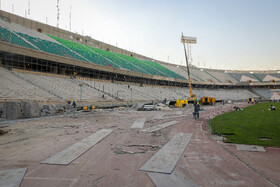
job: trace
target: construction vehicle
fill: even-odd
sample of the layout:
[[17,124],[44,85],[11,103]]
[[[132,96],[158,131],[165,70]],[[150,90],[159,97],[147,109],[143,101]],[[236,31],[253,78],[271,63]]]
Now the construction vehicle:
[[188,100],[181,100],[177,99],[175,105],[176,108],[180,108],[184,107],[188,104]]
[[196,95],[192,93],[192,88],[190,74],[188,60],[188,58],[186,50],[185,43],[189,44],[193,44],[197,43],[197,41],[195,37],[187,37],[183,35],[183,33],[182,32],[181,41],[183,43],[185,56],[186,60],[187,70],[188,76],[188,80],[190,92],[190,97],[189,97],[185,100],[181,100],[177,99],[176,101],[170,101],[169,104],[170,107],[183,107],[187,105],[189,103],[194,103],[197,99]]
[[187,37],[183,35],[183,34],[182,32],[181,41],[182,42],[184,47],[184,51],[185,55],[187,68],[188,78],[190,93],[190,97],[187,98],[188,102],[193,103],[197,99],[196,95],[192,93],[191,81],[189,67],[188,63],[188,59],[186,50],[185,43],[189,44],[193,44],[197,43],[197,41],[195,37]]
[[248,98],[245,100],[249,103],[255,103],[255,99],[253,98]]
[[215,98],[209,97],[203,97],[198,101],[203,105],[211,105],[215,104],[216,100]]

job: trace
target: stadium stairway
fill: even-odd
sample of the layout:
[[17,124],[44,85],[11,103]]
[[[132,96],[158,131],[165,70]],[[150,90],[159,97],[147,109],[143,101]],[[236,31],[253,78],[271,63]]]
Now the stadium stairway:
[[222,81],[217,78],[209,72],[205,70],[203,71],[205,72],[219,82],[222,83]]
[[105,95],[106,95],[114,99],[121,101],[122,101],[124,100],[120,98],[108,92],[107,92],[104,90],[99,89],[94,86],[92,86],[86,82],[85,81],[81,81],[74,79],[69,79],[69,81],[74,82],[76,84],[80,85],[82,84],[94,90],[104,94]]
[[258,76],[253,73],[252,75],[260,82],[262,83],[263,82]]
[[190,72],[190,76],[191,75],[196,78],[203,82],[205,81],[196,75]]
[[181,79],[186,80],[186,78],[182,76],[181,76],[178,74],[163,66],[157,63],[152,61],[142,60],[140,61],[143,62],[157,69],[161,72],[165,74],[169,77],[177,79]]
[[15,76],[16,76],[21,79],[27,82],[36,87],[40,88],[40,89],[45,91],[46,92],[47,92],[52,95],[59,99],[62,99],[62,97],[58,95],[58,94],[51,91],[47,89],[42,85],[38,84],[30,79],[27,78],[22,76],[21,74],[17,72],[11,71],[11,73]]
[[233,73],[228,72],[229,75],[239,82],[240,82],[240,80],[232,74]]

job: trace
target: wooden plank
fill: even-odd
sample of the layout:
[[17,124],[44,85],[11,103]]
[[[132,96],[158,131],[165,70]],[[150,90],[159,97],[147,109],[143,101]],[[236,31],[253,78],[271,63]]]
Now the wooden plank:
[[197,187],[197,185],[189,180],[181,173],[177,171],[173,171],[172,174],[154,173],[150,173],[149,171],[148,175],[152,180],[156,187]]
[[146,119],[147,118],[139,118],[132,124],[131,128],[138,128],[142,129],[144,126]]
[[175,124],[179,123],[181,121],[172,121],[162,124],[157,125],[146,129],[141,130],[144,132],[154,132],[162,129]]
[[46,164],[67,165],[76,159],[85,152],[92,147],[98,143],[103,139],[114,131],[113,129],[103,129],[86,138],[80,141],[64,150],[41,162],[41,163]]
[[0,170],[0,187],[19,187],[25,174],[27,170],[27,168],[22,168],[18,169],[2,170]]
[[153,172],[165,173],[169,174],[172,172],[181,156],[182,155],[192,136],[192,133],[178,133],[165,145],[143,165],[140,169],[141,170]]

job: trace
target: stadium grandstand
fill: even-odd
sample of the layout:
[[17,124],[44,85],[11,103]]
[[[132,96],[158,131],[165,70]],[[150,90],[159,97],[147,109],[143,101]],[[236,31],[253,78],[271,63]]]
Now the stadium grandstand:
[[[225,2],[168,1],[161,3],[150,1],[80,1],[75,3],[84,7],[75,7],[79,23],[86,24],[88,32],[96,32],[93,37],[71,32],[71,7],[75,1],[70,1],[70,30],[59,28],[59,1],[36,1],[39,15],[33,17],[45,16],[42,9],[44,3],[56,9],[57,27],[30,19],[30,0],[24,17],[14,14],[14,1],[9,1],[13,14],[0,9],[0,186],[36,186],[111,186],[115,187],[130,186],[175,186],[280,186],[280,117],[280,70],[257,70],[206,68],[195,66],[196,58],[206,59],[211,64],[216,57],[215,64],[222,67],[232,66],[236,59],[242,59],[233,65],[239,66],[244,62],[252,63],[254,58],[247,58],[243,54],[256,55],[245,50],[246,46],[242,43],[241,52],[225,53],[220,50],[231,51],[230,42],[240,36],[233,34],[236,28],[241,32],[247,28],[240,28],[240,20],[251,11],[253,2]],[[206,32],[198,38],[210,37],[203,45],[203,55],[195,54],[195,61],[192,60],[190,44],[196,44],[197,38],[182,35],[179,41],[171,42],[170,38],[177,34],[177,28],[171,24],[177,24],[189,33]],[[119,41],[124,47],[122,36],[134,49],[139,47],[138,53],[108,43],[97,40],[99,28],[101,37],[109,36]],[[177,56],[177,45],[184,48],[186,65],[174,65],[183,57]],[[213,47],[214,38],[221,37],[223,31],[231,40],[219,39],[221,48]],[[206,21],[209,15],[214,20],[221,17],[223,21],[216,24]],[[225,7],[230,7],[230,14],[236,21],[229,21],[224,12],[229,10]],[[236,7],[241,7],[245,14],[240,11],[241,17],[236,16]],[[256,3],[261,11],[265,10],[266,3]],[[267,59],[269,68],[278,58]],[[155,37],[159,48],[152,45],[151,36]],[[54,15],[54,9],[43,7],[49,14]],[[100,17],[89,13],[101,11]],[[151,51],[158,57],[147,57]],[[119,35],[114,22],[124,35]],[[156,59],[167,57],[168,62]],[[257,16],[266,17],[256,10]],[[262,26],[257,19],[253,16],[258,26]],[[131,19],[125,21],[124,13]],[[222,31],[215,32],[208,26]],[[152,21],[149,16],[159,17]],[[139,15],[130,18],[131,13]],[[265,52],[263,56],[267,57],[270,53]],[[21,13],[25,9],[19,5]],[[215,57],[209,59],[207,53]],[[262,67],[257,62],[255,68]],[[109,34],[104,31],[109,31],[117,34]],[[113,15],[112,7],[117,10]],[[167,28],[174,30],[173,35]],[[73,27],[79,27],[76,21]],[[133,36],[139,40],[130,40]],[[20,0],[17,5],[24,3]],[[63,9],[68,8],[64,3]],[[146,32],[146,28],[153,33]],[[240,41],[245,42],[241,36]]]
[[[41,23],[17,16],[7,12],[0,11],[0,53],[1,101],[14,100],[51,100],[55,101],[69,99],[95,102],[100,101],[147,101],[181,99],[188,97],[187,66],[178,66],[153,59],[95,40],[87,36],[83,36]],[[280,77],[279,71],[231,71],[200,68],[192,66],[190,70],[190,75],[195,94],[200,97],[207,95],[223,100],[244,100],[250,97],[259,97],[265,99],[279,99]]]

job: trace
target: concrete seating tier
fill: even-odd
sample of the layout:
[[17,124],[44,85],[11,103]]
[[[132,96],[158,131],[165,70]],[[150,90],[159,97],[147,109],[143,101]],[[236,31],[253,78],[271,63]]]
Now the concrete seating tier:
[[142,60],[141,61],[157,69],[161,72],[168,76],[169,77],[171,77],[177,79],[186,79],[185,77],[181,76],[174,72],[163,66],[158,63],[152,61]]
[[114,53],[107,51],[95,48],[88,46],[86,46],[90,49],[94,51],[98,54],[110,60],[116,64],[120,69],[124,69],[136,72],[147,73],[147,72],[127,61],[121,58],[117,55]]
[[21,99],[40,100],[53,99],[57,99],[59,98],[43,90],[16,76],[10,71],[3,68],[0,68],[0,83],[1,81],[0,88],[0,99]]
[[13,32],[12,32],[5,28],[1,26],[0,27],[0,40],[6,42],[17,45],[28,48],[32,49],[36,49],[36,48],[25,41],[20,37]]
[[[1,81],[0,90],[0,99],[9,98],[34,99],[68,99],[77,100],[81,98],[87,100],[110,100],[121,99],[126,101],[135,100],[144,100],[148,101],[155,100],[163,100],[166,98],[167,100],[186,99],[189,95],[189,88],[143,86],[116,83],[88,80],[78,80],[65,77],[60,77],[45,75],[40,75],[14,71],[12,72],[3,68],[0,68],[0,77]],[[244,100],[250,97],[258,97],[258,96],[245,89],[207,89],[203,88],[199,89],[197,88],[192,91],[199,98],[204,96],[215,97],[216,99],[237,100]],[[266,99],[272,96],[272,92],[271,91],[267,93]],[[266,95],[263,90],[261,94]]]
[[50,40],[43,40],[39,38],[33,37],[29,35],[23,33],[19,33],[19,31],[17,34],[28,41],[34,45],[39,49],[45,52],[57,55],[71,58],[75,58],[81,60],[85,60],[79,56],[69,49],[58,43],[49,41]]
[[215,77],[219,80],[224,83],[237,83],[238,81],[226,73],[225,72],[215,71],[208,70],[208,74],[209,73]]
[[114,63],[105,58],[100,55],[93,52],[94,51],[90,49],[84,45],[79,43],[63,39],[58,37],[48,35],[59,42],[63,45],[67,47],[78,54],[75,58],[80,55],[85,58],[81,58],[80,60],[91,62],[96,64],[101,65],[113,67],[118,68],[118,66]]
[[98,100],[102,97],[102,93],[101,92],[94,89],[85,85],[80,85],[80,82],[69,78],[53,77],[55,76],[39,75],[26,73],[18,72],[13,72],[25,80],[30,82],[38,87],[43,87],[42,89],[46,90],[53,94],[54,95],[56,95],[62,99],[70,99],[74,100],[81,99]]
[[118,56],[128,62],[129,62],[135,66],[140,68],[141,72],[146,74],[155,75],[163,76],[167,76],[156,69],[152,67],[151,67],[145,63],[144,63],[137,59],[133,57],[128,56],[120,54],[117,54]]

